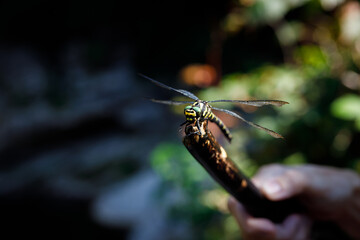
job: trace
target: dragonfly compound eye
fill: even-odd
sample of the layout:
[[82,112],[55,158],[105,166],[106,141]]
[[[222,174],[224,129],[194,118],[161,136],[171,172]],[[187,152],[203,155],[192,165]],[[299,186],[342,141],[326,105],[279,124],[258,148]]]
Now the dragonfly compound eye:
[[193,107],[193,111],[194,109],[196,113],[200,113],[201,111],[202,110],[198,107]]
[[189,122],[194,122],[197,116],[197,114],[192,106],[187,106],[186,108],[185,106],[184,112],[186,119]]

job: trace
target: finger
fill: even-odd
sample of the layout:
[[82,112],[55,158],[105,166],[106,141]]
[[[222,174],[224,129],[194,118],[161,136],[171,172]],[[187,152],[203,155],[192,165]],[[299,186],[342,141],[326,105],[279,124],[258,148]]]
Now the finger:
[[237,202],[234,198],[230,197],[228,202],[228,206],[231,213],[235,218],[241,230],[242,230],[244,239],[249,239],[254,240],[258,239],[269,240],[275,239],[275,226],[272,222],[267,219],[259,218],[255,218],[249,215],[241,204]]
[[236,199],[232,197],[229,197],[228,202],[228,208],[230,212],[235,218],[240,228],[244,228],[243,227],[245,224],[245,220],[250,217],[249,215],[240,203],[238,203]]
[[310,239],[310,235],[312,226],[312,222],[313,223],[309,217],[302,215],[301,214],[301,218],[299,222],[298,229],[297,233],[295,233],[296,238],[295,236],[294,240],[299,240]]
[[290,216],[286,218],[282,224],[277,225],[276,235],[277,239],[282,240],[293,239],[294,235],[297,230],[296,228],[298,224],[299,218],[297,215],[290,215]]
[[258,218],[248,217],[250,218],[246,219],[245,225],[243,229],[243,234],[245,239],[249,239],[252,240],[256,239],[267,240],[276,240],[276,225],[269,220],[264,218]]
[[281,240],[305,240],[309,238],[309,235],[311,226],[311,222],[308,217],[298,214],[293,214],[286,218],[282,224],[277,225],[276,230],[276,239]]

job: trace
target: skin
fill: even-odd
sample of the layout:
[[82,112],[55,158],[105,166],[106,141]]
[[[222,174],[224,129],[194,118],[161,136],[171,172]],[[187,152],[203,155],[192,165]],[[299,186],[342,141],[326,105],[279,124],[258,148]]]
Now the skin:
[[305,207],[307,214],[294,214],[289,216],[280,224],[276,224],[267,219],[261,218],[255,218],[248,214],[241,204],[231,197],[228,202],[228,207],[231,213],[235,218],[243,234],[245,240],[254,240],[258,239],[267,240],[300,240],[309,239],[309,235],[313,220],[325,220],[332,221],[339,225],[347,234],[355,239],[360,239],[360,176],[351,171],[329,167],[312,165],[295,166],[293,167],[272,164],[262,167],[253,179],[254,184],[262,191],[265,196],[271,200],[276,201],[294,197],[297,197]]

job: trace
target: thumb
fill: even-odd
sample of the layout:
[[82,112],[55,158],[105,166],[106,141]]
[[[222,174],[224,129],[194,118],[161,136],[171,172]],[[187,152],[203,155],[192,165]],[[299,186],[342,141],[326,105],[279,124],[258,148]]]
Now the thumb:
[[281,200],[293,197],[300,194],[305,191],[307,184],[307,179],[303,172],[292,169],[288,169],[282,174],[270,179],[266,182],[260,187],[262,191],[269,199],[274,201]]

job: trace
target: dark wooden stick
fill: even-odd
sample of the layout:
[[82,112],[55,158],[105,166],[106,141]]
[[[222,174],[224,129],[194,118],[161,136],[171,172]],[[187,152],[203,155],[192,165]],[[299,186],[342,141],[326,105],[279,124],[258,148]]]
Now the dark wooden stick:
[[233,162],[227,155],[226,151],[222,147],[207,128],[207,121],[205,121],[200,125],[201,131],[197,128],[195,124],[186,126],[185,131],[186,135],[183,139],[184,144],[188,150],[194,157],[207,171],[215,180],[240,202],[241,202],[249,213],[255,217],[262,217],[267,218],[275,222],[282,222],[287,215],[297,212],[302,212],[302,208],[296,199],[290,199],[282,201],[271,201],[263,196],[259,190],[254,185],[236,166]]

